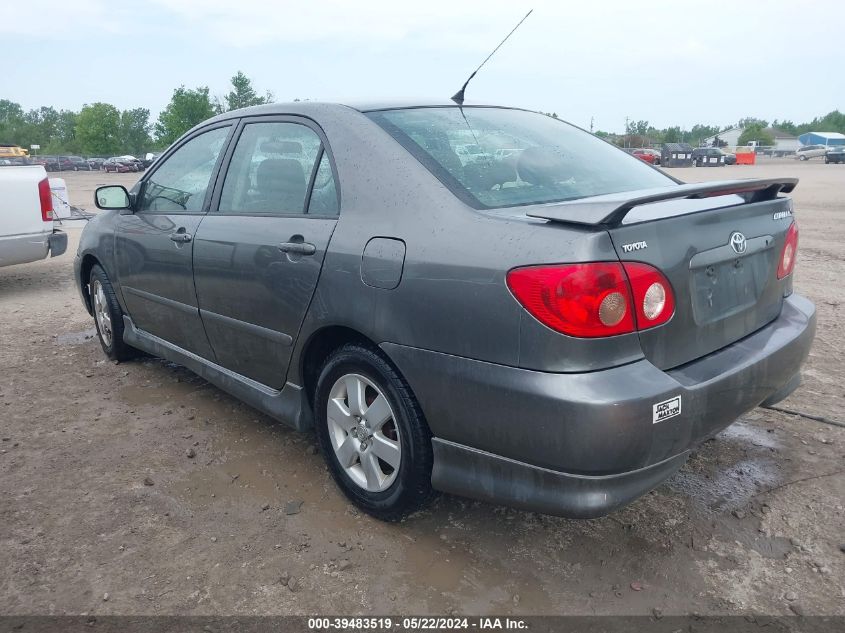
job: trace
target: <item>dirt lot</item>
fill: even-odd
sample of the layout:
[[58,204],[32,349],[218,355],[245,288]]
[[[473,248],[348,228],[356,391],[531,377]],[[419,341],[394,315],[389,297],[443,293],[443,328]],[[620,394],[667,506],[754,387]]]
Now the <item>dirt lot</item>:
[[[757,408],[700,450],[678,475],[624,510],[600,520],[570,521],[441,496],[429,510],[399,525],[386,525],[356,512],[336,490],[310,437],[293,432],[250,409],[178,366],[151,358],[117,365],[105,360],[72,282],[72,265],[79,229],[73,228],[68,254],[53,260],[0,269],[0,450],[0,614],[236,614],[379,613],[649,614],[656,609],[666,614],[845,614],[845,429],[798,416]],[[845,279],[845,166],[784,160],[747,167],[672,170],[685,181],[794,174],[803,180],[794,194],[802,238],[795,287],[817,303],[820,327],[802,387],[781,407],[845,423],[845,310],[839,292]],[[91,192],[98,182],[134,182],[134,175],[65,174],[73,204],[90,208]],[[285,513],[290,501],[303,501],[298,514]]]

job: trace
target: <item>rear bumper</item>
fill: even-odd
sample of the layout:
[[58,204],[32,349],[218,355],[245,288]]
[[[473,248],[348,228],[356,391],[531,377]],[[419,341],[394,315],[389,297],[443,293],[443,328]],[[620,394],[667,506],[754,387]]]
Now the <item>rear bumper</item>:
[[[686,365],[664,372],[645,360],[602,371],[578,374],[551,374],[498,365],[391,344],[383,344],[416,393],[434,435],[435,462],[432,477],[433,487],[448,492],[570,517],[595,517],[612,511],[644,494],[682,466],[690,449],[732,423],[737,417],[765,401],[770,404],[797,387],[800,367],[809,352],[815,332],[815,306],[796,294],[785,300],[780,317],[762,329],[728,347]],[[681,404],[678,414],[655,423],[655,405],[678,398]]]
[[689,456],[687,451],[656,464],[632,471],[604,476],[588,476],[560,472],[531,465],[435,438],[433,442],[434,466],[432,481],[435,488],[444,492],[542,513],[573,518],[596,518],[607,514],[629,503],[660,484],[683,466]]
[[67,234],[58,230],[54,230],[52,234],[48,238],[49,250],[51,257],[60,256],[66,252],[68,239]]
[[44,232],[30,234],[7,236],[0,236],[0,267],[31,262],[43,259],[47,256],[49,245],[48,237],[51,234]]

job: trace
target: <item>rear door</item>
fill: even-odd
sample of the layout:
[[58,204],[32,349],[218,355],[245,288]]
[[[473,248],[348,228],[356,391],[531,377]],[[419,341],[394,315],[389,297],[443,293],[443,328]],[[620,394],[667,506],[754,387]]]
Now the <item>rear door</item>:
[[312,122],[294,117],[262,117],[243,120],[236,144],[230,149],[225,176],[219,179],[212,209],[199,227],[194,244],[194,280],[202,319],[219,365],[273,388],[280,388],[284,382],[294,342],[317,284],[324,256],[337,220],[339,202],[333,165],[323,133]]
[[729,195],[712,198],[670,200],[636,208],[630,212],[622,225],[609,231],[620,260],[643,262],[655,266],[665,275],[672,286],[676,302],[675,315],[666,324],[639,332],[644,355],[659,368],[666,369],[678,366],[724,347],[761,328],[779,316],[784,295],[791,289],[791,278],[777,280],[777,269],[787,230],[792,222],[791,200],[784,198],[746,204],[740,196]]
[[210,188],[229,136],[234,126],[229,122],[197,133],[185,140],[147,176],[141,186],[133,214],[118,215],[115,234],[115,256],[122,295],[131,317],[137,327],[204,358],[213,360],[213,354],[200,320],[193,280],[192,261],[195,234],[204,216],[210,197]]

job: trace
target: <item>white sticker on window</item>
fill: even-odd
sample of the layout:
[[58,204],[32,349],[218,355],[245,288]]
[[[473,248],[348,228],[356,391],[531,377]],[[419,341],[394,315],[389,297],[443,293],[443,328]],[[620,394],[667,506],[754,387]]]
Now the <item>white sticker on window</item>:
[[676,416],[680,415],[681,411],[681,395],[675,397],[653,405],[653,423],[657,423]]

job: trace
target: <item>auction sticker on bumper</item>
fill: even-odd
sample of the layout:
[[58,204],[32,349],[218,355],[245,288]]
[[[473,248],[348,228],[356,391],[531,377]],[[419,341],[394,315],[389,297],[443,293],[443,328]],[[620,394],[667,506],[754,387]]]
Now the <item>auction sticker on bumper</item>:
[[681,411],[681,397],[680,395],[673,398],[657,403],[653,405],[653,423],[657,423],[676,416],[680,415]]

